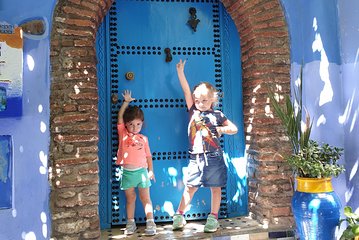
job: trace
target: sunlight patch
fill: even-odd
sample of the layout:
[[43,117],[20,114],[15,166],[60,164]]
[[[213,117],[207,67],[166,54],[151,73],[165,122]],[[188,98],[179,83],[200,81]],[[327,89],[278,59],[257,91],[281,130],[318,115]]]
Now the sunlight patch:
[[357,115],[357,111],[358,113],[357,109],[354,114],[350,128],[350,132],[352,132],[356,123]]
[[43,107],[40,103],[38,106],[38,112],[41,113],[42,113],[43,109]]
[[27,64],[30,71],[34,71],[33,70],[35,66],[35,62],[32,56],[31,55],[27,55],[27,59],[26,57],[27,61]]
[[339,123],[343,124],[346,123],[349,118],[353,103],[354,95],[351,96],[353,97],[351,97],[349,102],[348,100],[344,113],[338,117],[338,119]]
[[46,129],[47,129],[46,125],[42,120],[40,123],[40,131],[43,133],[45,133]]
[[74,87],[75,94],[79,94],[80,92],[80,90],[78,86],[76,84]]
[[47,155],[42,151],[40,151],[39,154],[39,158],[42,164],[42,166],[40,166],[39,171],[40,173],[44,175],[45,174],[47,173],[47,160],[48,162]]
[[169,167],[168,169],[168,173],[171,178],[171,181],[173,185],[173,187],[176,187],[177,186],[177,182],[176,177],[178,176],[178,172],[176,168],[172,167]]
[[[329,61],[325,51],[321,37],[322,36],[318,33],[315,34],[315,39],[312,44],[312,48],[313,52],[319,51],[321,57],[320,60],[319,74],[321,79],[324,83],[324,86],[320,94],[319,105],[320,106],[332,101],[333,97],[333,91],[330,80],[329,69]],[[313,20],[313,28],[316,33],[318,29],[317,23],[317,19],[315,17]]]
[[349,202],[351,198],[352,197],[354,192],[354,188],[352,187],[346,191],[345,194],[345,202]]
[[324,126],[326,122],[326,119],[324,115],[323,114],[318,118],[316,126],[318,127],[323,124]]
[[30,233],[23,232],[22,235],[22,239],[27,240],[36,240],[36,236],[34,232],[28,232]]
[[165,201],[163,205],[162,210],[164,212],[166,212],[170,215],[168,216],[173,216],[175,213],[174,208],[172,202],[169,201]]
[[355,161],[355,163],[351,170],[349,178],[349,181],[352,181],[358,170],[358,161],[359,160]]
[[42,227],[42,233],[44,238],[47,238],[48,233],[47,228],[47,217],[45,213],[46,212],[41,212],[40,217],[43,224]]
[[12,216],[15,218],[17,215],[17,211],[18,210],[14,209],[12,211]]

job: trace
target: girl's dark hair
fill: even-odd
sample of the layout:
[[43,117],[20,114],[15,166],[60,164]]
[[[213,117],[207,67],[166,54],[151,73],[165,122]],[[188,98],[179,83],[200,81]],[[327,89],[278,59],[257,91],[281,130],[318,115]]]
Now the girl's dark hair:
[[139,119],[143,121],[144,121],[144,114],[142,110],[137,106],[128,106],[125,111],[123,117],[124,124],[125,123],[135,120],[133,119]]

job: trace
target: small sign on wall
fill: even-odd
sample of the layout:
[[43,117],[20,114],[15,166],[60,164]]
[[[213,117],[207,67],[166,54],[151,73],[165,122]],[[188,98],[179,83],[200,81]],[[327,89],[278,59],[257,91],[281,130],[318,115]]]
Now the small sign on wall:
[[0,135],[0,209],[5,208],[11,208],[12,206],[12,151],[12,140],[11,136],[7,135]]
[[15,28],[10,25],[0,25],[0,117],[14,117],[23,115],[22,114],[23,80],[23,40],[22,31],[20,27],[15,27]]

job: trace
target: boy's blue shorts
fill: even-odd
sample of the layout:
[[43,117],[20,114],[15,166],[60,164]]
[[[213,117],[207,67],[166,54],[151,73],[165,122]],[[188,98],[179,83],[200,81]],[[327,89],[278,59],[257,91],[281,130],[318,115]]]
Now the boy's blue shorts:
[[151,183],[149,178],[147,169],[146,168],[143,168],[132,171],[130,170],[123,169],[122,177],[120,187],[121,190],[126,190],[130,188],[136,187],[141,188],[147,188],[151,186]]
[[203,153],[201,154],[190,154],[190,159],[188,167],[188,175],[186,183],[186,186],[191,187],[225,187],[227,180],[227,167],[224,161],[223,152],[221,151],[212,152],[206,153],[206,159]]

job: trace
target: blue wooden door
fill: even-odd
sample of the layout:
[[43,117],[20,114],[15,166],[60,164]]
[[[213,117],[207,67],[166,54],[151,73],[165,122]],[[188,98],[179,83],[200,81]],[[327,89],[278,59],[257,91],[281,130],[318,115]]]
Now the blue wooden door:
[[[115,164],[118,143],[116,123],[118,110],[122,102],[121,92],[126,89],[131,90],[136,100],[132,103],[142,108],[145,114],[145,122],[142,133],[148,136],[153,157],[156,181],[151,188],[151,195],[156,221],[170,221],[179,204],[184,186],[183,182],[188,162],[187,127],[188,116],[186,106],[176,72],[176,63],[181,59],[187,59],[186,74],[191,87],[201,81],[209,81],[218,88],[224,95],[219,104],[218,108],[237,124],[241,131],[238,135],[224,137],[222,142],[228,165],[229,172],[228,185],[222,192],[222,202],[219,216],[222,218],[247,214],[247,203],[246,162],[244,154],[240,52],[238,35],[236,29],[221,3],[217,1],[139,1],[117,0],[110,10],[105,22],[99,30],[97,40],[99,85],[100,137],[99,149],[100,155],[100,205],[101,227],[126,223],[125,198],[124,193],[119,188],[119,168]],[[186,215],[187,219],[205,219],[210,210],[210,189],[200,189],[196,194]],[[145,222],[145,216],[143,208],[138,198],[136,205],[135,217],[137,222]],[[196,30],[187,23],[191,17],[199,20]],[[126,73],[133,73],[133,80],[126,80]],[[190,9],[196,9],[196,15],[190,15]],[[169,49],[172,58],[171,62],[166,53]],[[115,101],[110,97],[117,95],[119,99]]]

